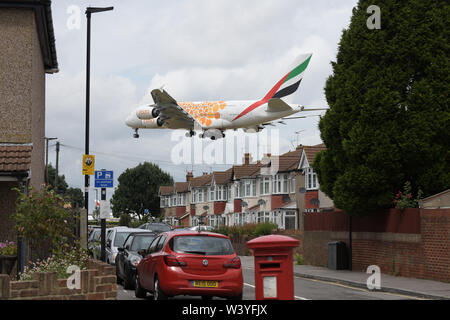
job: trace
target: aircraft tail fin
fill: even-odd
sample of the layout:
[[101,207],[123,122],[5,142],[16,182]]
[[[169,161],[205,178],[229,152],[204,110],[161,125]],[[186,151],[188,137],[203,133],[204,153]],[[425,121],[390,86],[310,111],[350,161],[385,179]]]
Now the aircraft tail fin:
[[303,78],[304,73],[310,61],[312,54],[310,53],[306,53],[298,56],[295,60],[288,73],[280,80],[277,83],[269,92],[264,99],[267,100],[274,98],[278,98],[289,104],[293,102],[293,99],[298,88]]

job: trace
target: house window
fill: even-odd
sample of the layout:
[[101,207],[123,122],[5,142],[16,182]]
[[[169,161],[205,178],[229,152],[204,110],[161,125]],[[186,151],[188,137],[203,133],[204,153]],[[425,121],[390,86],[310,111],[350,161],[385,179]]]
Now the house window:
[[261,177],[260,182],[260,194],[262,195],[266,195],[270,194],[270,177]]
[[273,193],[276,194],[283,194],[288,193],[288,175],[286,174],[278,174],[273,176]]
[[270,212],[258,212],[258,216],[257,221],[259,223],[267,222],[271,222]]
[[222,185],[220,186],[216,186],[215,189],[215,200],[218,201],[224,201],[228,198],[226,198],[227,194],[226,193],[227,189],[226,186],[222,186]]
[[255,179],[246,179],[241,182],[241,196],[244,197],[251,197],[256,196],[256,186],[257,184]]
[[317,174],[313,172],[314,171],[310,168],[308,168],[307,167],[305,177],[306,175],[306,188],[310,190],[313,189],[318,189],[318,187]]
[[291,193],[295,193],[295,176],[292,176],[291,181],[290,187],[290,191]]
[[215,197],[214,198],[215,187],[213,186],[212,185],[209,189],[209,198],[208,200],[210,201],[214,201]]

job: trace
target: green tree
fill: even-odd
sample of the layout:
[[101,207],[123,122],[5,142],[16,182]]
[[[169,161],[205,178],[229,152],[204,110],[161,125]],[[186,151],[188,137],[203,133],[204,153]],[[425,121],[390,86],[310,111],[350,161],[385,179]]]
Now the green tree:
[[[69,187],[65,179],[65,175],[58,175],[57,186],[57,193],[61,195],[70,202],[72,207],[77,207],[81,208],[84,207],[84,194],[82,190],[78,188]],[[56,170],[50,163],[48,169],[48,176],[49,180],[48,187],[49,190],[54,190],[54,185]]]
[[[58,173],[57,188],[57,193],[60,194],[65,194],[68,188],[68,185],[65,179],[65,175],[59,175]],[[56,173],[56,169],[52,166],[51,162],[48,166],[48,182],[49,190],[54,190],[55,179]]]
[[118,178],[119,184],[111,199],[112,212],[115,217],[119,217],[124,213],[131,215],[137,215],[140,220],[144,215],[144,210],[147,209],[154,215],[159,215],[159,210],[160,204],[158,194],[160,185],[173,185],[173,178],[167,173],[163,171],[156,165],[145,161],[134,168],[125,170]]
[[450,6],[447,1],[439,0],[426,1],[416,0],[407,1],[383,0],[376,3],[381,8],[381,29],[368,29],[366,22],[370,15],[366,11],[373,1],[360,1],[354,9],[349,28],[343,31],[338,50],[336,62],[332,62],[333,73],[326,82],[325,93],[330,108],[319,123],[321,138],[328,148],[316,156],[313,167],[318,174],[321,189],[334,200],[336,206],[351,214],[360,215],[372,212],[380,208],[392,207],[395,195],[407,181],[411,182],[412,193],[416,195],[420,187],[425,197],[450,187],[450,114],[448,94],[450,90],[449,31]]

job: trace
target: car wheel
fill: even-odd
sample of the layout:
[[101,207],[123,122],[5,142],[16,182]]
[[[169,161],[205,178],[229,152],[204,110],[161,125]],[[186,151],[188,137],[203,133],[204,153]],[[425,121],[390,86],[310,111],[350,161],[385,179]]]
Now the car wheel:
[[118,266],[116,264],[116,272],[117,284],[121,284],[122,282],[122,280],[119,274]]
[[135,278],[136,277],[129,273],[128,272],[125,276],[124,283],[124,289],[130,290],[134,289],[135,282],[136,282]]
[[153,296],[154,300],[167,300],[168,298],[168,297],[163,291],[160,286],[160,283],[158,278],[156,276],[154,284],[154,289]]
[[138,275],[136,275],[135,278],[135,296],[138,298],[145,298],[146,296],[147,291],[145,289],[141,287]]
[[243,300],[243,294],[242,291],[239,295],[230,297],[227,297],[227,300]]

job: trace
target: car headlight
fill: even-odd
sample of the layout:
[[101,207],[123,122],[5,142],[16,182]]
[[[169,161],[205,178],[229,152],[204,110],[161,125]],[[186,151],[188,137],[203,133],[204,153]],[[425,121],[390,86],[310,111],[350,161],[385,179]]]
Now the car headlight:
[[133,257],[131,260],[132,265],[134,265],[136,267],[139,263],[141,259],[142,258],[137,257]]

